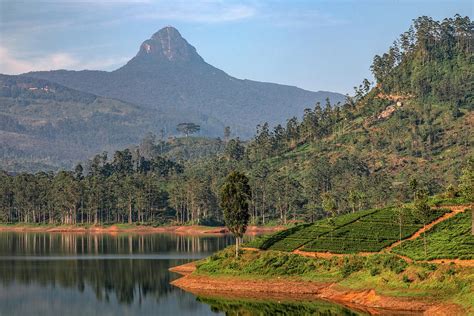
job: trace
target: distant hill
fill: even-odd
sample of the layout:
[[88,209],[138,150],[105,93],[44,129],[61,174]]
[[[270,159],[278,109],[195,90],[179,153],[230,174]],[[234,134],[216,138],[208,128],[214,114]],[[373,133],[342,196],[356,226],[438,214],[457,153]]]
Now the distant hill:
[[156,133],[159,128],[160,117],[148,110],[122,101],[101,97],[88,93],[80,92],[46,80],[16,76],[0,75],[0,150],[1,156],[0,165],[2,169],[10,171],[45,170],[61,167],[70,168],[76,162],[90,157],[94,154],[106,150],[111,151],[128,145],[137,143],[148,130]]
[[344,101],[344,96],[337,93],[319,91],[313,92],[290,86],[237,79],[205,62],[193,46],[186,41],[174,27],[165,27],[143,42],[136,56],[121,68],[111,72],[86,70],[80,71],[59,70],[27,73],[27,76],[45,79],[79,90],[106,97],[115,98],[147,107],[169,118],[163,127],[172,132],[176,124],[185,121],[190,121],[201,125],[202,135],[213,136],[222,136],[224,126],[230,126],[235,134],[242,137],[250,137],[254,134],[256,125],[266,121],[271,124],[284,123],[288,117],[300,116],[305,108],[314,106],[316,102],[324,102],[327,97],[334,103]]

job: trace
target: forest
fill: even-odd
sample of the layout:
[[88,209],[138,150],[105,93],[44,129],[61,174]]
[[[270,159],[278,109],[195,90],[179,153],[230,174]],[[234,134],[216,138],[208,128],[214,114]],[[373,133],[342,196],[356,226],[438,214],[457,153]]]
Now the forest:
[[105,153],[99,154],[70,171],[9,174],[3,171],[0,175],[0,221],[6,223],[91,224],[134,223],[157,225],[168,223],[214,225],[222,223],[223,219],[218,193],[226,176],[235,169],[249,176],[251,189],[251,222],[255,224],[287,224],[291,222],[312,222],[329,215],[352,213],[365,209],[409,201],[415,185],[430,195],[441,194],[451,197],[473,198],[474,166],[472,147],[473,99],[472,33],[470,18],[457,15],[438,22],[426,16],[416,19],[410,29],[399,37],[384,55],[375,57],[371,69],[377,82],[365,79],[343,103],[318,103],[304,111],[302,118],[290,117],[285,126],[263,123],[257,127],[255,136],[249,141],[232,138],[227,128],[223,140],[205,140],[192,136],[170,142],[149,134],[139,145],[115,152],[112,157]]

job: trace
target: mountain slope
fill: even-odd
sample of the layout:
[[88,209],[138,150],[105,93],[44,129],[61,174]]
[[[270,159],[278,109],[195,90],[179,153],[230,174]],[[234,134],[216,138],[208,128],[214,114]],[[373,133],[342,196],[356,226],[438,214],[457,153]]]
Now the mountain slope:
[[60,167],[72,167],[73,163],[88,158],[94,154],[106,150],[114,150],[139,141],[148,130],[157,132],[158,126],[154,125],[160,118],[148,110],[122,101],[101,97],[91,94],[77,91],[45,80],[25,77],[0,75],[0,126],[1,168],[8,171],[14,171],[48,169]]
[[256,125],[268,120],[269,124],[282,123],[289,117],[302,114],[304,108],[313,106],[317,102],[324,102],[327,97],[334,103],[343,101],[344,95],[328,92],[312,92],[289,86],[237,79],[206,63],[193,46],[186,41],[174,27],[165,27],[143,42],[136,56],[121,68],[111,72],[86,70],[82,71],[69,71],[63,70],[27,73],[28,76],[50,80],[72,88],[102,96],[116,98],[153,109],[167,116],[173,117],[166,127],[173,132],[175,124],[185,121],[192,121],[202,125],[203,134],[221,136],[223,127],[229,125],[236,135],[247,137],[253,135]]

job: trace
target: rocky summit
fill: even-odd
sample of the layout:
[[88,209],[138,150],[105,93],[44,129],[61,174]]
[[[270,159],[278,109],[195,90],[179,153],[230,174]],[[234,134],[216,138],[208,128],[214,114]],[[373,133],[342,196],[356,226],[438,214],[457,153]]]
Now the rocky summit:
[[314,106],[316,102],[324,102],[328,97],[333,104],[344,100],[344,95],[325,91],[314,92],[301,89],[296,87],[236,78],[209,64],[199,55],[196,49],[183,38],[177,29],[168,25],[155,33],[141,44],[136,55],[122,67],[112,72],[87,70],[79,71],[58,70],[26,73],[25,76],[49,80],[67,87],[105,97],[117,99],[155,110],[166,123],[165,129],[174,133],[175,126],[181,122],[191,122],[201,125],[201,135],[222,136],[224,126],[230,126],[235,136],[250,137],[255,131],[255,126],[264,122],[272,124],[285,123],[289,117],[302,115],[305,108]]

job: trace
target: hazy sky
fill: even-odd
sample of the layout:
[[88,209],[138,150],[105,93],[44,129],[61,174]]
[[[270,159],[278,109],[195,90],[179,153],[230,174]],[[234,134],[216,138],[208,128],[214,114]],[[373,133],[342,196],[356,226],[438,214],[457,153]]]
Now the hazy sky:
[[159,29],[167,25],[175,26],[206,61],[236,77],[294,85],[311,90],[326,90],[347,93],[365,77],[372,78],[369,69],[374,54],[384,52],[397,36],[408,28],[412,19],[422,15],[427,15],[439,19],[457,14],[473,16],[473,2],[460,0],[431,1],[394,0],[316,1],[220,1],[98,0],[0,0],[0,73],[16,74],[34,70],[67,69],[91,69],[112,70],[122,65],[136,54],[141,43]]

